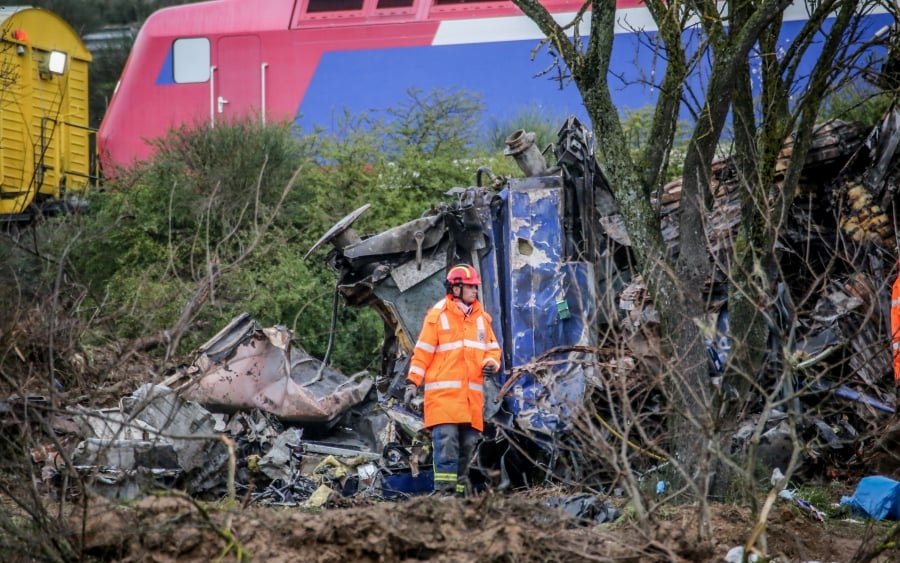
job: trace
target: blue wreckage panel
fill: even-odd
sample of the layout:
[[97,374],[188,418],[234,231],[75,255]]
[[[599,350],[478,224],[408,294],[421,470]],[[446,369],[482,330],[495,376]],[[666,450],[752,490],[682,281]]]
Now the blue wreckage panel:
[[[504,399],[506,406],[522,429],[548,434],[566,429],[570,425],[572,412],[583,400],[589,368],[585,360],[591,352],[574,348],[596,346],[596,333],[592,326],[596,316],[596,298],[592,264],[567,261],[563,253],[565,237],[563,225],[563,189],[561,177],[554,176],[510,181],[509,187],[500,194],[501,208],[495,219],[493,234],[500,308],[491,311],[500,321],[506,373],[518,377],[510,392]],[[536,359],[566,361],[543,368],[539,374],[531,367]],[[494,261],[488,255],[482,263]],[[485,282],[493,278],[484,275]]]
[[557,344],[553,327],[556,323],[556,301],[560,293],[559,266],[562,261],[562,215],[561,203],[562,191],[558,177],[510,181],[501,215],[502,235],[495,247],[503,247],[505,273],[498,283],[506,290],[503,299],[503,323],[508,342],[507,352],[511,368],[519,368]]

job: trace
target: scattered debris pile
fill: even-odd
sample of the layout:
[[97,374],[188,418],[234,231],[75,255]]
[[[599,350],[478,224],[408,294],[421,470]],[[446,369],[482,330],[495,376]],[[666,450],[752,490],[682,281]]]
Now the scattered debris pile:
[[[610,189],[594,158],[590,133],[573,117],[561,128],[554,150],[557,165],[549,167],[528,134],[511,135],[507,153],[517,159],[527,178],[494,179],[492,187],[453,188],[450,202],[432,209],[426,216],[366,238],[351,229],[367,205],[339,221],[309,252],[332,243],[327,259],[338,275],[337,291],[351,305],[374,307],[385,323],[381,370],[347,377],[297,347],[284,327],[261,328],[249,315],[240,315],[201,348],[193,365],[158,385],[143,385],[115,409],[78,411],[57,432],[81,439],[70,455],[75,468],[110,498],[134,498],[149,486],[179,486],[194,495],[234,495],[265,504],[320,506],[354,494],[390,498],[431,491],[430,450],[419,414],[398,406],[410,357],[426,309],[444,294],[443,277],[449,263],[475,263],[485,281],[480,299],[493,318],[504,358],[499,379],[485,381],[485,416],[494,430],[477,455],[475,484],[502,488],[532,484],[561,475],[579,482],[589,470],[579,449],[564,446],[605,375],[628,379],[640,362],[653,361],[660,347],[654,328],[659,320],[640,278],[632,274],[630,243]],[[802,397],[787,401],[799,421],[806,466],[833,476],[862,454],[868,422],[894,412],[886,293],[897,257],[888,209],[900,183],[900,110],[894,109],[868,138],[856,127],[834,121],[817,129],[813,149],[781,233],[778,262],[790,274],[771,305],[774,335],[792,334],[790,342],[771,341],[770,349],[789,351],[769,363],[790,362],[796,375],[783,383],[784,398],[802,389]],[[714,205],[707,222],[711,259],[721,268],[708,285],[715,336],[708,341],[711,377],[722,377],[730,350],[725,266],[741,215],[740,182],[731,160],[714,165]],[[785,409],[768,414],[760,454],[771,466],[784,467],[793,443]],[[578,519],[597,522],[615,519],[616,512],[593,496],[553,501]],[[659,200],[664,239],[675,249],[680,183],[667,184]],[[44,480],[59,478],[59,452],[34,452],[44,465]],[[733,440],[735,449],[745,448],[761,415],[755,414],[741,425]],[[625,348],[600,334],[631,334]]]
[[[498,388],[485,391],[501,441],[524,435],[528,444],[547,454],[545,468],[578,480],[578,462],[557,453],[574,425],[574,415],[605,375],[635,373],[635,365],[662,364],[656,327],[659,320],[640,277],[632,271],[631,243],[607,182],[594,161],[591,135],[573,118],[561,128],[554,149],[556,166],[548,166],[523,130],[509,137],[507,153],[516,159],[527,178],[493,182],[496,191],[477,186],[450,190],[451,201],[429,211],[428,216],[364,238],[350,228],[365,207],[347,216],[319,241],[313,250],[330,241],[334,247],[327,260],[339,275],[338,290],[350,304],[373,306],[386,321],[384,360],[376,385],[387,394],[397,396],[424,310],[441,294],[441,274],[450,263],[476,263],[485,282],[481,299],[494,320],[504,356]],[[899,183],[900,109],[894,107],[870,134],[853,124],[833,120],[817,128],[789,211],[777,230],[780,244],[772,265],[786,273],[767,311],[771,320],[770,356],[760,382],[786,397],[803,396],[789,401],[806,445],[803,458],[811,471],[836,475],[862,452],[870,424],[894,412],[887,296],[898,254],[888,213]],[[707,286],[713,335],[708,342],[711,378],[724,375],[730,351],[727,264],[745,205],[741,180],[733,160],[722,160],[713,166],[714,205],[705,219],[711,262],[719,267]],[[784,467],[790,451],[786,433],[786,408],[767,415],[761,456],[771,465]],[[677,252],[681,182],[667,184],[658,200],[662,232],[671,252]],[[793,145],[786,143],[772,189],[780,189]],[[736,450],[747,446],[746,426],[759,420],[750,417],[735,436]],[[630,334],[625,348],[600,336]],[[794,375],[781,384],[778,376],[787,361]]]
[[[896,395],[892,375],[890,324],[890,292],[900,254],[895,237],[895,222],[890,218],[900,182],[900,107],[893,107],[870,133],[856,124],[833,120],[817,127],[787,217],[776,227],[780,242],[775,259],[787,282],[776,287],[776,301],[770,311],[773,335],[789,335],[790,341],[776,343],[790,347],[789,357],[771,359],[768,370],[777,371],[782,362],[789,362],[800,376],[788,382],[784,397],[802,391],[793,408],[806,414],[800,420],[806,460],[815,472],[825,468],[832,477],[840,474],[847,465],[865,455],[866,445],[862,443],[877,421],[895,412]],[[710,187],[715,199],[705,224],[711,259],[717,266],[715,278],[708,281],[712,298],[711,323],[718,333],[708,343],[712,376],[723,374],[730,347],[727,300],[727,266],[741,220],[743,187],[733,158],[715,163]],[[769,420],[763,442],[764,455],[771,465],[785,467],[791,449],[783,412],[777,412]],[[677,250],[681,180],[666,185],[659,200],[663,234],[671,253]],[[780,190],[794,143],[789,138],[781,154],[773,189]],[[756,420],[751,417],[734,438],[742,448]],[[629,317],[653,316],[633,309],[647,309],[646,303],[634,299],[628,310]],[[637,282],[628,291],[641,296],[643,285]]]
[[[248,314],[242,314],[200,348],[193,365],[157,385],[145,384],[110,409],[79,409],[51,419],[54,433],[66,438],[32,452],[33,461],[42,465],[41,480],[62,487],[71,468],[95,491],[111,499],[133,499],[153,488],[179,488],[194,496],[216,498],[229,495],[264,504],[319,506],[358,494],[384,499],[431,491],[432,480],[427,447],[412,440],[423,427],[420,419],[392,404],[379,404],[368,373],[347,377],[310,356],[291,342],[290,333],[282,327],[262,329]],[[38,398],[4,402],[1,414],[16,420],[27,408],[50,411],[48,401]]]
[[97,488],[116,498],[134,499],[149,483],[179,477],[187,490],[198,493],[210,489],[220,481],[215,474],[223,469],[228,458],[227,445],[217,437],[215,431],[216,421],[210,412],[195,403],[186,401],[172,392],[168,387],[146,384],[122,400],[118,409],[85,410],[76,417],[82,426],[81,435],[87,436],[76,448],[72,456],[73,467],[80,472],[94,478]]
[[602,226],[618,212],[609,187],[594,158],[590,133],[573,117],[562,126],[554,150],[557,166],[550,168],[534,143],[534,135],[519,131],[510,136],[506,153],[514,158],[528,177],[499,179],[483,168],[477,177],[486,175],[494,180],[491,187],[452,188],[449,201],[432,209],[423,217],[367,237],[359,236],[351,227],[368,206],[362,207],[341,220],[313,246],[310,253],[331,242],[333,248],[326,259],[338,275],[337,289],[350,305],[372,306],[385,323],[383,361],[375,386],[388,397],[400,398],[410,358],[426,310],[444,295],[444,278],[448,265],[462,263],[475,264],[483,281],[479,299],[491,317],[502,353],[502,371],[497,379],[484,380],[485,420],[492,420],[498,433],[489,448],[496,454],[486,462],[499,473],[502,487],[534,483],[518,463],[519,436],[526,436],[527,457],[535,456],[550,466],[550,472],[541,470],[537,483],[559,468],[565,472],[580,464],[559,463],[559,440],[572,433],[588,387],[597,379],[598,317],[609,313],[600,297],[617,288],[615,267],[612,274],[599,262],[593,260],[614,242]]

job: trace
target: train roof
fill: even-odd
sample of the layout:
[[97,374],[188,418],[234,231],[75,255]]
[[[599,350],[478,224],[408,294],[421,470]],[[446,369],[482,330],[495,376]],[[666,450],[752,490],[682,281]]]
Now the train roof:
[[48,10],[27,6],[11,6],[0,8],[0,28],[3,34],[2,40],[21,42],[12,39],[11,34],[15,29],[21,29],[25,31],[28,43],[37,48],[45,50],[57,50],[66,52],[73,58],[90,62],[92,57],[79,35],[66,21],[56,14]]
[[[215,0],[206,2],[167,7],[155,12],[144,25],[141,33],[160,37],[210,35],[282,30],[307,27],[324,27],[343,24],[355,24],[364,21],[411,21],[457,19],[521,15],[521,11],[509,0]],[[553,12],[576,12],[583,4],[583,0],[543,0],[543,5]],[[633,8],[643,5],[642,0],[617,0],[618,9]]]
[[164,8],[151,15],[144,24],[141,33],[156,36],[166,36],[177,35],[182,36],[211,35],[234,33],[244,33],[251,31],[288,30],[294,6],[294,0],[217,0],[215,1],[181,5]]

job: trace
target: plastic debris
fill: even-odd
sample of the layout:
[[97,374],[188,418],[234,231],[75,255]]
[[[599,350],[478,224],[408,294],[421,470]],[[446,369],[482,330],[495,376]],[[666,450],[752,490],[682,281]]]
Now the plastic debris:
[[779,492],[778,496],[783,499],[791,501],[796,505],[811,514],[817,521],[824,522],[825,518],[825,514],[806,500],[798,496],[796,490],[788,490],[786,489]]
[[852,497],[842,497],[840,503],[851,508],[855,514],[866,516],[875,520],[900,520],[900,482],[883,476],[869,476],[861,479]]
[[[730,549],[727,553],[724,560],[727,563],[744,563],[744,554],[745,550],[743,546],[737,546]],[[759,556],[755,553],[749,553],[745,561],[752,563],[759,560]]]
[[779,467],[773,468],[773,471],[770,480],[771,486],[777,486],[784,479],[784,475]]
[[315,491],[303,505],[304,507],[311,508],[319,508],[324,506],[335,492],[326,485],[322,484]]

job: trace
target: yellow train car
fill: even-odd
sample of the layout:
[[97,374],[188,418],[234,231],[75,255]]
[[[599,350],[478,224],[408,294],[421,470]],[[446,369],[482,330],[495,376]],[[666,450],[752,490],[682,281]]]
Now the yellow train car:
[[27,7],[0,8],[0,222],[28,220],[39,210],[60,209],[95,183],[94,133],[89,127],[88,70],[92,57],[79,36],[65,21],[51,11]]

